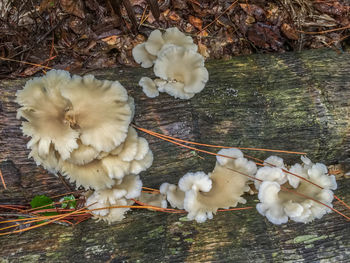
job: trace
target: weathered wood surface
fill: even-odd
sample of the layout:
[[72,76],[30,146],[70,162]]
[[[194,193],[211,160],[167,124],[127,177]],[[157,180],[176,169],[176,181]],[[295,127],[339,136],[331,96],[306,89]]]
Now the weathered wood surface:
[[[155,99],[145,97],[136,83],[141,76],[151,76],[151,70],[128,68],[95,71],[97,78],[118,79],[135,99],[136,105],[135,123],[139,126],[181,138],[214,144],[305,151],[315,161],[331,164],[341,163],[346,170],[350,165],[350,53],[339,54],[329,50],[319,50],[277,55],[258,55],[236,58],[229,61],[209,61],[207,65],[211,78],[204,91],[189,101],[176,100],[165,94]],[[214,219],[202,224],[184,221],[183,216],[146,211],[131,211],[121,223],[110,226],[90,220],[72,228],[55,225],[46,226],[23,234],[0,237],[0,262],[33,262],[38,261],[55,262],[134,262],[138,260],[142,262],[197,262],[201,261],[258,262],[279,262],[283,261],[300,262],[350,262],[350,223],[334,213],[307,225],[294,223],[276,227],[253,210],[219,213]],[[52,195],[67,192],[60,180],[34,164],[33,160],[27,159],[28,150],[25,145],[28,139],[23,137],[19,128],[20,122],[15,117],[18,106],[14,102],[15,92],[23,86],[25,80],[0,81],[0,166],[9,190],[0,189],[0,203],[25,203],[38,194]],[[213,157],[201,155],[204,160],[191,152],[144,134],[149,141],[155,157],[154,165],[141,175],[145,186],[157,187],[164,181],[175,183],[185,172],[201,170],[210,171],[216,162]],[[341,179],[336,194],[350,203],[350,179]],[[298,161],[298,157],[282,155],[290,163]],[[248,206],[257,204],[256,196],[249,196]],[[263,158],[269,155],[265,153],[248,153]],[[349,215],[349,211],[336,204],[337,208]]]

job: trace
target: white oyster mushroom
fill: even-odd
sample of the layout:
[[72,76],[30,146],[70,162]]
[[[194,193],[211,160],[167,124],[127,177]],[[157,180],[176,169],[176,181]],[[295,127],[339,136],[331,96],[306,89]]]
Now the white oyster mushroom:
[[161,51],[157,60],[155,61],[154,70],[155,75],[166,81],[166,84],[159,86],[158,89],[167,93],[177,98],[186,99],[193,97],[195,93],[202,91],[208,79],[208,72],[204,65],[204,59],[200,54],[182,47],[171,45]]
[[163,35],[159,30],[153,30],[148,39],[145,43],[145,49],[151,54],[155,56],[159,56],[160,52],[169,45],[175,45],[192,51],[197,52],[198,48],[198,46],[193,43],[193,39],[189,36],[187,36],[183,33],[182,33],[178,28],[174,27],[172,28],[168,28]]
[[320,186],[320,188],[306,181],[302,180],[297,184],[295,191],[302,195],[298,195],[281,189],[281,185],[278,181],[265,181],[260,185],[258,197],[261,202],[256,206],[259,213],[267,217],[269,221],[275,224],[281,224],[286,223],[290,219],[297,222],[307,223],[320,218],[327,213],[331,212],[332,202],[334,196],[331,190],[335,190],[337,187],[334,174],[329,176],[326,166],[320,163],[314,164],[310,162],[303,163],[303,166],[297,164],[291,167],[291,170],[306,179]]
[[150,78],[146,77],[142,77],[139,82],[138,84],[141,86],[143,91],[147,97],[154,98],[158,96],[159,95],[159,91],[158,90],[155,82]]
[[149,68],[152,67],[154,62],[156,58],[156,56],[151,55],[145,48],[145,43],[142,43],[137,45],[133,48],[132,53],[134,60],[139,64],[141,64],[141,67],[145,68]]
[[[130,205],[135,202],[129,199],[136,198],[140,196],[142,187],[142,183],[139,177],[140,176],[128,175],[121,180],[119,184],[115,184],[112,188],[108,189],[97,190],[91,195],[87,198],[86,205],[89,209],[94,211],[90,212],[93,214],[95,218],[101,220],[101,219],[110,223],[122,220],[124,217],[125,212],[131,208],[108,208],[111,206],[126,206]],[[92,210],[100,208],[105,208],[107,209],[96,210]]]
[[167,201],[168,201],[171,206],[171,207],[176,208],[182,209],[184,208],[184,204],[185,192],[183,191],[177,186],[173,184],[166,183],[162,183],[160,187],[160,193],[166,196]]
[[[242,196],[243,193],[249,191],[250,189],[247,183],[249,179],[246,175],[251,176],[256,173],[256,166],[254,162],[249,161],[245,158],[240,150],[236,149],[223,149],[218,152],[218,154],[228,156],[229,158],[222,156],[217,156],[217,162],[213,172],[209,173],[208,175],[203,172],[192,173],[188,173],[181,178],[179,182],[179,189],[185,193],[185,197],[183,202],[184,208],[188,213],[187,217],[191,220],[195,219],[198,222],[203,222],[212,218],[219,208],[235,207],[239,203],[246,203],[246,200]],[[168,192],[172,193],[167,189],[167,196],[169,201]],[[163,186],[170,189],[170,187]]]

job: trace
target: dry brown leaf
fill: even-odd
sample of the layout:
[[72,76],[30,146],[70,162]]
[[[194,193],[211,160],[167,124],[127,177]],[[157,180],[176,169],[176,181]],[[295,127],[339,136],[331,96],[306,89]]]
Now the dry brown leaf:
[[252,4],[240,4],[240,7],[248,14],[246,15],[252,16],[258,20],[259,21],[261,21],[265,19],[266,18],[266,14],[264,10],[260,7],[256,5]]
[[273,26],[272,26],[258,22],[258,23],[254,24],[248,29],[247,36],[250,41],[254,43],[255,46],[266,49],[278,50],[282,47],[283,43],[283,42],[279,34],[279,31],[277,27]]
[[256,22],[255,18],[252,16],[248,15],[245,21],[246,24],[248,25],[252,24]]
[[191,15],[189,17],[189,22],[195,27],[199,30],[202,30],[203,21],[200,19]]
[[52,0],[44,0],[40,2],[39,8],[39,12],[41,13],[54,7],[55,6],[55,2]]
[[156,20],[151,12],[150,12],[147,18],[147,22],[151,24],[154,22],[156,21],[154,20]]
[[207,37],[209,35],[207,31],[206,30],[202,30],[204,31],[201,31],[198,35],[202,37]]
[[203,57],[208,58],[209,56],[208,50],[206,46],[203,44],[199,42],[198,45],[198,51]]
[[62,8],[65,12],[76,16],[83,19],[84,18],[85,18],[84,12],[84,8],[83,3],[81,0],[60,0],[60,3]]
[[187,4],[186,2],[188,1],[184,0],[172,0],[172,4],[174,9],[178,9],[182,10],[187,8]]
[[172,11],[170,11],[168,16],[172,21],[176,21],[177,22],[181,20],[181,18],[176,12]]
[[331,1],[333,2],[315,3],[314,5],[317,10],[323,13],[327,13],[325,14],[340,16],[350,11],[350,7],[342,5],[339,1]]
[[289,24],[284,23],[281,27],[281,29],[284,35],[288,38],[292,40],[298,40],[299,38],[299,36],[296,30],[292,28]]
[[119,36],[115,35],[113,35],[102,39],[102,41],[103,41],[109,45],[116,45],[117,43],[118,41],[119,43]]

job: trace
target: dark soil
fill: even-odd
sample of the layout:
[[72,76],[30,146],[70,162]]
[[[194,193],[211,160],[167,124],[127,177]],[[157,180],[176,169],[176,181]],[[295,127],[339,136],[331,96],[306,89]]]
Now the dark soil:
[[[350,25],[350,2],[345,0],[227,0],[158,0],[84,0],[0,0],[0,78],[9,78],[28,77],[49,68],[65,69],[75,73],[93,69],[126,65],[137,66],[132,58],[131,51],[134,46],[146,40],[151,31],[155,29],[165,29],[169,27],[177,27],[182,31],[192,36],[199,47],[200,53],[208,58],[228,59],[233,56],[255,53],[270,52],[281,52],[324,47],[334,48],[340,52],[349,47]],[[36,63],[43,66],[26,64],[22,62]]]

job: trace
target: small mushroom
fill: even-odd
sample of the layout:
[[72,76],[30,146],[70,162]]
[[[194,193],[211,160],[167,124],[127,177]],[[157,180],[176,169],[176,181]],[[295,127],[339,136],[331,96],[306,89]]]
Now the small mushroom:
[[[129,206],[133,204],[134,203],[132,200],[128,200],[124,198],[118,199],[113,203],[108,202],[104,202],[99,199],[98,195],[94,193],[88,198],[85,205],[89,207],[87,208],[94,211],[90,212],[93,214],[94,218],[98,220],[98,221],[102,220],[108,223],[109,224],[123,220],[125,217],[125,213],[131,209],[127,207],[115,208],[107,208],[105,207],[118,206]],[[106,208],[107,209],[102,209],[102,208]],[[93,210],[93,209],[97,209],[98,210]]]
[[148,39],[145,43],[145,48],[150,54],[155,56],[159,56],[159,53],[168,45],[174,45],[185,48],[192,51],[197,52],[198,48],[193,42],[193,39],[189,36],[187,36],[183,33],[178,29],[178,28],[175,27],[166,29],[165,33],[163,34],[158,30],[156,30],[152,31]]
[[160,193],[166,196],[167,201],[170,203],[171,207],[176,208],[183,209],[184,207],[185,192],[181,190],[180,189],[179,187],[173,184],[166,183],[162,183],[160,187]]
[[100,160],[95,160],[84,165],[77,165],[61,159],[59,162],[59,170],[62,174],[68,178],[70,182],[75,183],[77,187],[82,186],[87,189],[92,188],[97,190],[106,188],[110,188],[116,182],[109,175],[107,168]]
[[86,204],[90,210],[107,207],[104,209],[91,211],[96,219],[107,221],[109,223],[110,223],[122,220],[124,217],[125,212],[129,210],[129,208],[106,208],[112,206],[125,206],[130,205],[134,203],[130,198],[136,198],[141,195],[142,183],[139,177],[140,176],[128,175],[123,178],[119,184],[116,184],[110,189],[97,190],[91,195],[87,198]]
[[[298,222],[307,223],[320,218],[327,213],[331,212],[331,209],[310,199],[296,194],[281,190],[281,184],[277,181],[265,181],[260,185],[258,197],[261,202],[256,206],[259,213],[267,217],[269,221],[275,224],[282,224],[288,222],[288,219]],[[322,187],[324,189],[321,189],[303,180],[297,179],[300,180],[297,184],[289,184],[299,193],[310,197],[331,207],[332,207],[333,193],[331,190],[335,190],[337,187],[334,174],[329,176],[326,166],[320,163],[312,164],[310,160],[303,158],[304,165],[297,164],[292,166],[290,170],[292,170],[308,180]]]
[[178,189],[173,185],[167,184],[162,184],[160,191],[167,195],[167,199],[172,206],[185,209],[188,213],[188,218],[192,220],[194,219],[198,222],[202,222],[212,218],[219,208],[235,207],[239,203],[244,203],[247,201],[241,195],[250,189],[246,182],[250,179],[243,174],[251,176],[256,173],[256,166],[254,162],[248,161],[239,149],[222,149],[217,154],[228,156],[229,158],[222,156],[217,156],[217,160],[216,165],[213,171],[207,175],[203,172],[188,173],[179,180]]
[[154,62],[155,61],[157,57],[151,54],[147,51],[145,47],[147,45],[144,43],[140,43],[142,44],[137,45],[133,48],[132,53],[133,57],[138,64],[141,64],[141,67],[145,68],[149,68],[153,66]]
[[155,60],[154,71],[155,75],[166,81],[165,84],[158,86],[159,91],[165,92],[177,98],[186,99],[193,97],[195,93],[202,91],[208,79],[208,72],[204,65],[204,59],[200,54],[182,47],[171,45],[161,51],[156,62]]
[[154,98],[158,96],[159,96],[159,91],[158,91],[156,83],[151,79],[147,77],[142,77],[139,82],[138,84],[141,86],[143,91],[147,97]]
[[28,158],[33,158],[37,165],[42,165],[45,169],[54,174],[58,173],[59,165],[59,155],[55,150],[52,144],[50,145],[49,152],[45,155],[40,155],[38,151],[38,145],[37,143],[33,145],[32,144],[31,149]]
[[78,148],[72,151],[69,157],[66,161],[77,165],[83,165],[88,163],[92,161],[97,158],[98,155],[99,157],[100,152],[94,148],[94,147],[82,144],[80,140],[78,140]]

